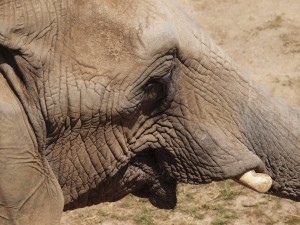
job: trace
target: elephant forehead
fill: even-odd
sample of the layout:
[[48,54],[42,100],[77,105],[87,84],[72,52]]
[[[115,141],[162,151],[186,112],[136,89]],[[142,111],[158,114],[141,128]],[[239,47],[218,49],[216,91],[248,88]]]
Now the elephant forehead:
[[175,25],[173,23],[171,15],[167,7],[160,1],[113,1],[109,0],[105,1],[97,1],[87,1],[77,2],[72,22],[70,35],[71,39],[72,47],[78,60],[88,62],[94,65],[122,65],[123,70],[125,68],[123,64],[135,63],[139,60],[150,60],[156,56],[172,48],[176,47],[177,41]]

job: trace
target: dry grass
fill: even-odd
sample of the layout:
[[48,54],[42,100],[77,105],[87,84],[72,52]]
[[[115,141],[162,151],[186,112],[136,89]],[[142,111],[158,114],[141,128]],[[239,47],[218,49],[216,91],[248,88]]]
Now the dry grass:
[[300,53],[300,30],[299,32],[300,27],[295,26],[293,31],[287,32],[280,35],[279,37],[282,42],[283,47],[285,48],[284,52],[285,54],[292,53]]
[[[138,198],[130,195],[120,201],[113,203],[105,203],[101,205],[82,209],[78,211],[65,212],[62,224],[79,225],[115,224],[130,225],[154,225],[159,224],[172,225],[178,224],[182,225],[203,224],[219,225],[232,224],[265,224],[269,225],[274,224],[297,224],[300,220],[299,214],[300,212],[300,206],[289,201],[266,195],[258,195],[251,191],[240,186],[232,181],[223,182],[197,186],[185,185],[180,185],[178,189],[178,206],[173,210],[163,210],[157,209],[150,204],[147,200]],[[289,204],[294,205],[292,208]]]
[[283,17],[278,15],[279,16],[275,16],[273,19],[269,20],[266,22],[261,26],[257,27],[257,30],[261,31],[271,29],[276,29],[282,26],[283,22]]

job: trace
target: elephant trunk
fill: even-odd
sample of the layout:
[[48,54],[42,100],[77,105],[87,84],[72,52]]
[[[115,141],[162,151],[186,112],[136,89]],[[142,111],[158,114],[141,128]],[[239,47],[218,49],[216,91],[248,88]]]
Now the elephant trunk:
[[245,134],[246,144],[250,150],[260,157],[265,165],[269,175],[273,178],[273,184],[270,193],[278,196],[292,199],[298,201],[300,200],[300,138],[300,111],[289,106],[286,103],[279,99],[271,96],[270,94],[263,90],[252,87],[251,83],[249,83],[250,88],[246,109],[242,114],[241,133]]
[[[184,80],[192,87],[187,88],[196,91],[189,93],[186,98],[190,103],[190,109],[194,103],[199,118],[200,124],[204,124],[207,130],[207,123],[212,120],[215,125],[211,133],[215,140],[219,140],[220,145],[227,143],[236,150],[239,147],[249,150],[259,157],[262,161],[266,169],[266,173],[273,179],[273,184],[269,192],[275,195],[288,198],[299,201],[300,199],[300,122],[300,111],[289,106],[284,102],[275,97],[252,82],[245,72],[241,71],[235,64],[199,27],[185,24],[179,28],[185,31],[178,36],[183,40],[180,44],[183,49],[190,49],[188,53],[179,52],[179,57],[182,64],[185,76]],[[193,104],[191,100],[194,94],[196,100]],[[190,48],[189,43],[193,43],[193,48]],[[249,157],[245,162],[252,161]],[[255,172],[264,172],[259,170]]]

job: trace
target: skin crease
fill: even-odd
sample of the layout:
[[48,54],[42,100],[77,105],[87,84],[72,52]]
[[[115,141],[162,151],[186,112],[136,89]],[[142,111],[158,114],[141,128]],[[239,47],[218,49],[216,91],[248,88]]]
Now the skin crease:
[[300,197],[300,186],[299,171],[300,157],[298,137],[300,133],[300,112],[275,98],[254,84],[234,63],[173,1],[95,1],[12,1],[0,0],[0,7],[0,107],[0,172],[0,224],[40,224],[41,220],[48,224],[57,224],[63,209],[67,210],[108,201],[115,201],[130,193],[147,198],[155,206],[161,208],[174,208],[176,204],[176,183],[181,182],[197,184],[233,178],[251,170],[268,173],[274,181],[270,193],[298,201]]

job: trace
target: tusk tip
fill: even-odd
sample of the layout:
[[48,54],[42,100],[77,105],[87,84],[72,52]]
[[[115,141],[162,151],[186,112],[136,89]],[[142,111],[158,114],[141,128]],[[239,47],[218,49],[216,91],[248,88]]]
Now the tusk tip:
[[265,193],[269,191],[272,185],[272,179],[269,175],[261,173],[256,173],[256,172],[252,170],[247,172],[235,180],[236,181],[241,184],[251,189],[260,193]]

